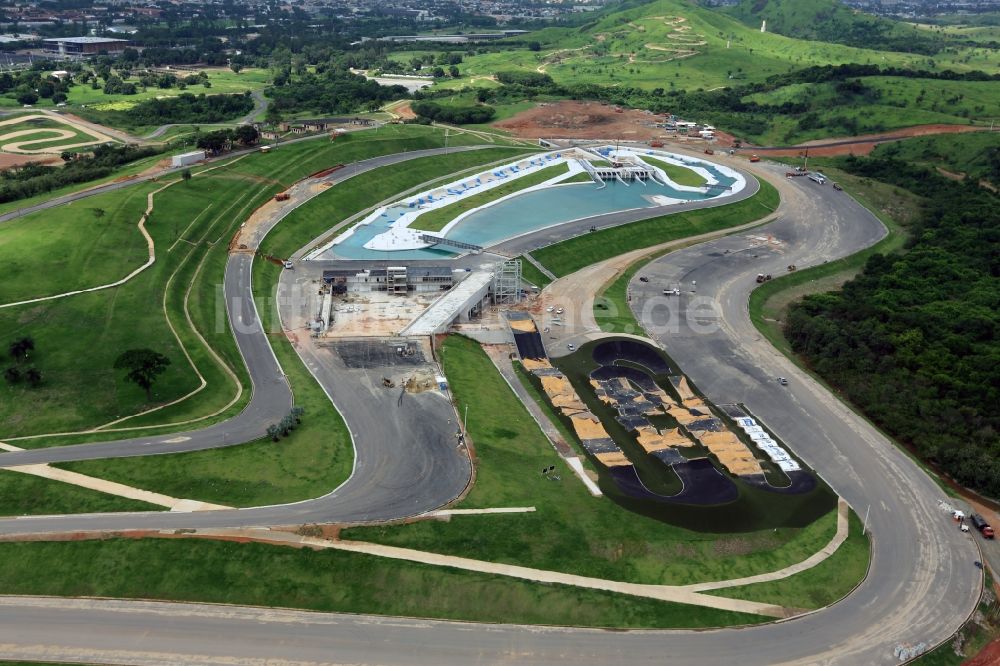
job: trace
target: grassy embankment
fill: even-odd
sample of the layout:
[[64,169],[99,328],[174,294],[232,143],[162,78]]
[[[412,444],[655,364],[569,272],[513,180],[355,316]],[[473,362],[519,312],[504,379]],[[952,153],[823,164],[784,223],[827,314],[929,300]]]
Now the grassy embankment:
[[666,162],[646,155],[642,155],[641,159],[652,166],[658,167],[664,171],[669,179],[679,185],[694,187],[702,187],[707,183],[706,179],[694,171],[688,168]]
[[[46,379],[42,386],[29,392],[22,387],[0,386],[0,416],[5,426],[0,436],[8,437],[87,429],[139,411],[148,405],[143,391],[123,382],[112,366],[117,353],[138,345],[157,349],[174,361],[154,387],[156,404],[174,400],[193,390],[198,382],[165,324],[163,307],[180,334],[192,330],[183,311],[183,296],[191,289],[194,323],[214,348],[231,351],[230,361],[239,373],[243,367],[227,328],[218,326],[216,292],[225,259],[225,245],[237,225],[269,196],[304,176],[331,164],[409,149],[427,148],[442,145],[441,131],[424,127],[403,127],[353,135],[344,142],[315,141],[290,145],[268,154],[254,154],[172,186],[154,198],[156,206],[147,225],[157,247],[157,263],[120,288],[0,311],[0,341],[28,334],[36,339],[36,360]],[[146,200],[144,195],[166,183],[140,185],[25,216],[0,226],[4,258],[31,269],[19,272],[1,286],[5,303],[59,292],[64,284],[55,276],[68,276],[68,288],[90,287],[118,279],[146,260],[145,244],[135,227]],[[197,339],[188,347],[209,383],[194,406],[184,402],[127,425],[147,425],[210,413],[231,399],[233,388],[229,378],[209,376],[215,361],[196,356],[205,347]],[[30,445],[87,441],[78,439],[41,440]],[[54,241],[37,242],[38,223]],[[173,290],[165,289],[173,274]],[[219,400],[208,399],[221,390]],[[99,218],[92,209],[105,210]]]
[[895,142],[882,144],[876,147],[870,156],[878,158],[892,158],[933,168],[947,176],[955,178],[970,178],[981,181],[990,181],[995,188],[1000,184],[1000,175],[997,171],[991,151],[1000,150],[1000,132],[977,132],[955,135],[944,135],[917,137]]
[[[278,325],[274,308],[274,293],[281,268],[259,260],[254,266],[254,291],[264,328],[293,390],[296,404],[306,409],[306,418],[292,436],[275,445],[268,440],[220,450],[152,457],[79,462],[62,466],[72,470],[168,494],[231,505],[248,506],[311,498],[327,493],[349,475],[352,460],[346,428],[322,390],[306,369]],[[331,223],[329,208],[347,214],[364,208],[408,186],[411,180],[422,179],[478,162],[485,163],[510,153],[507,149],[492,148],[450,155],[424,158],[378,169],[371,174],[372,187],[357,188],[349,181],[333,187],[322,195],[322,208],[311,207],[312,202],[298,208],[266,240],[266,250],[284,256],[296,248]]]
[[[427,521],[410,525],[351,529],[344,533],[346,537],[609,579],[660,584],[681,584],[724,579],[775,570],[804,559],[827,543],[835,531],[835,516],[832,512],[804,528],[781,528],[741,534],[710,534],[694,532],[626,511],[606,498],[594,498],[561,462],[540,430],[476,343],[453,335],[445,342],[440,356],[460,411],[469,406],[469,428],[478,459],[477,484],[459,508],[535,506],[534,513],[455,518],[449,523]],[[549,464],[556,464],[561,480],[556,482],[537,473]]]
[[[335,551],[300,550],[260,544],[203,541],[110,539],[101,541],[0,544],[5,565],[0,571],[0,593],[138,598],[296,608],[334,612],[367,613],[486,622],[635,628],[644,627],[706,627],[759,622],[764,618],[557,585],[540,585],[517,580]],[[44,573],[36,564],[46,562]]]
[[456,218],[464,213],[479,207],[485,206],[501,198],[521,191],[567,173],[569,168],[567,164],[563,163],[544,168],[534,173],[517,178],[494,188],[465,198],[443,207],[428,211],[420,215],[410,227],[416,229],[427,231],[439,231]]
[[677,0],[661,0],[621,11],[602,14],[582,29],[575,27],[551,27],[525,37],[542,45],[537,53],[520,46],[506,51],[466,56],[460,68],[466,76],[485,76],[498,71],[536,71],[539,67],[561,84],[599,83],[642,88],[709,89],[741,83],[762,81],[769,76],[812,65],[866,63],[940,71],[995,70],[997,54],[989,49],[957,44],[933,56],[854,47],[831,43],[791,38],[753,28],[720,13]]
[[560,277],[605,259],[611,258],[633,250],[645,248],[657,244],[726,228],[761,218],[774,211],[779,203],[777,191],[767,181],[761,181],[760,191],[744,201],[703,209],[666,215],[586,234],[533,251],[532,255],[556,276]]

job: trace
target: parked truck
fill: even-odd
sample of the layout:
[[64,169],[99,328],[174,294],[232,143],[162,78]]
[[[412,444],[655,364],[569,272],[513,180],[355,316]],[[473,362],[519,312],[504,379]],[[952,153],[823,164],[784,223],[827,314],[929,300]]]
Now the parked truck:
[[994,539],[995,535],[993,528],[989,525],[983,517],[978,514],[972,514],[970,517],[970,521],[974,527],[978,530],[985,539]]

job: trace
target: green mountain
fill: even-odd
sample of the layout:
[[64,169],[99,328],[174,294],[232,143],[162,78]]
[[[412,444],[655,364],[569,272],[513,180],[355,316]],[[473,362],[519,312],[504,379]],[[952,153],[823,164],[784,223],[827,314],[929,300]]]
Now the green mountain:
[[867,14],[848,7],[837,0],[741,0],[739,4],[720,9],[720,11],[737,19],[749,27],[759,28],[766,19],[766,31],[799,39],[827,42],[872,49],[933,55],[937,53],[947,44],[945,39],[908,24]]

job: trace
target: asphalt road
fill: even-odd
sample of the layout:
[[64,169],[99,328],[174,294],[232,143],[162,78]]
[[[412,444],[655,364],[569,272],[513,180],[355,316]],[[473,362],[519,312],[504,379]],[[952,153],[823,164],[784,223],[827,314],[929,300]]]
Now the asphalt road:
[[[180,604],[11,598],[0,600],[0,657],[109,663],[264,663],[268,659],[285,663],[566,663],[655,663],[826,664],[893,664],[893,643],[943,640],[966,618],[977,598],[981,579],[971,563],[978,555],[970,536],[961,536],[934,504],[943,494],[906,456],[772,349],[749,324],[745,302],[757,272],[780,273],[789,262],[802,266],[849,253],[874,241],[883,232],[870,215],[842,194],[826,189],[796,198],[769,231],[784,242],[779,251],[742,253],[743,236],[728,237],[665,256],[642,273],[656,277],[649,285],[634,283],[635,308],[655,326],[666,309],[655,306],[657,281],[697,283],[697,295],[718,303],[718,309],[693,319],[679,318],[677,327],[660,336],[675,359],[709,397],[720,402],[742,401],[863,514],[869,505],[874,554],[870,576],[854,594],[828,610],[787,622],[737,630],[652,632],[614,632],[468,624]],[[160,513],[27,518],[0,521],[0,533],[87,529],[209,527],[316,522],[372,513],[371,503],[395,489],[381,479],[366,487],[359,479],[322,498],[285,506],[191,514]],[[407,432],[412,441],[429,440],[426,454],[455,453],[454,441],[440,441],[441,432]],[[397,445],[357,472],[391,462],[403,449]],[[231,261],[226,284],[244,279]],[[779,374],[790,378],[791,385],[781,389],[772,379]],[[425,404],[414,404],[417,410],[438,408],[431,395]],[[435,472],[433,462],[408,468]],[[370,413],[362,416],[367,427],[380,418]]]
[[[781,219],[751,232],[758,236],[771,235],[776,243],[751,248],[746,235],[730,236],[666,255],[642,270],[650,282],[632,281],[632,307],[642,322],[698,387],[715,403],[743,403],[831,485],[862,517],[868,512],[874,551],[869,577],[848,599],[821,613],[791,623],[786,629],[816,636],[841,651],[843,663],[870,664],[891,662],[890,646],[898,642],[942,642],[955,631],[974,608],[982,575],[972,565],[978,557],[974,535],[962,535],[936,502],[947,497],[921,469],[870,424],[850,410],[766,342],[750,322],[746,306],[758,273],[783,274],[790,263],[802,268],[851,254],[873,244],[885,234],[881,223],[846,194],[802,179],[790,180]],[[682,296],[662,297],[663,286],[681,284]],[[779,386],[777,376],[787,377],[790,385]],[[796,653],[790,648],[782,658]]]

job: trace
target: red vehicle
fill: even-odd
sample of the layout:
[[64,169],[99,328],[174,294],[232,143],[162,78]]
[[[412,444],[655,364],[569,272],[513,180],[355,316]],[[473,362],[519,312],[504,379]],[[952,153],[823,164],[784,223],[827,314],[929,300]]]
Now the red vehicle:
[[761,161],[759,156],[755,154],[753,154],[748,160],[752,163],[760,162]]
[[664,145],[662,141],[653,141],[650,143],[650,147],[657,148],[662,148]]
[[286,201],[290,199],[290,195],[286,192],[281,193],[277,194],[274,197],[275,201]]
[[970,517],[970,521],[974,527],[978,530],[985,539],[995,539],[995,534],[993,528],[989,525],[983,517],[977,514],[972,514]]

